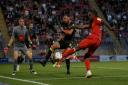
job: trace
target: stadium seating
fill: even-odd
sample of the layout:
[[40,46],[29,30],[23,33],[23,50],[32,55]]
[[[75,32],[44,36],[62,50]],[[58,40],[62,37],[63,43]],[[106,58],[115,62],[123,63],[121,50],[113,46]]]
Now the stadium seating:
[[128,10],[127,12],[128,8],[128,4],[127,6],[128,1],[126,0],[97,0],[97,3],[98,5],[101,9],[107,20],[114,29],[116,29],[115,34],[121,45],[124,50],[122,51],[128,50]]
[[[11,36],[12,30],[15,25],[17,25],[17,19],[22,16],[23,17],[24,17],[26,22],[26,26],[27,26],[31,23],[35,24],[33,28],[39,37],[40,41],[40,49],[46,49],[47,47],[45,43],[45,41],[50,39],[55,40],[56,40],[60,32],[60,28],[59,28],[62,16],[65,14],[71,15],[73,19],[75,24],[83,23],[87,23],[90,21],[84,17],[87,16],[87,13],[90,8],[87,0],[42,0],[21,0],[1,0],[1,5],[7,26],[9,35]],[[112,0],[114,1],[108,0],[98,0],[97,3],[106,17],[106,18],[113,28],[120,29],[117,31],[115,31],[115,33],[120,42],[122,47],[127,50],[128,48],[128,29],[127,31],[128,23],[128,16],[125,14],[128,14],[128,13],[125,12],[126,8],[125,7],[123,11],[115,10],[111,10],[115,8],[115,7],[119,7],[118,8],[123,5],[126,5],[127,8],[127,4],[124,4],[128,1],[126,0]],[[103,31],[103,39],[102,44],[98,51],[104,51],[102,52],[98,52],[101,53],[106,54],[106,51],[108,52],[107,54],[114,54],[113,49],[114,45],[113,41],[106,31]],[[77,30],[77,31],[74,37],[74,41],[76,42],[83,37],[87,36],[89,34],[88,30]],[[37,53],[37,50],[36,52],[33,53]],[[112,4],[107,4],[110,3]]]

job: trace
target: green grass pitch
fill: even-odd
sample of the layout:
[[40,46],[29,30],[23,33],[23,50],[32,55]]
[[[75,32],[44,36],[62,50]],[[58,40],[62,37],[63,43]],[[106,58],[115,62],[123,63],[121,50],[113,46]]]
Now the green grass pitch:
[[[20,71],[14,76],[11,75],[12,71],[12,64],[0,64],[0,83],[3,82],[1,83],[6,83],[10,85],[128,85],[128,62],[92,62],[91,64],[92,74],[93,72],[93,77],[89,79],[84,79],[85,71],[84,63],[71,63],[71,75],[69,76],[66,75],[66,71],[65,64],[63,64],[62,68],[58,70],[58,69],[52,67],[52,64],[49,64],[45,67],[43,67],[39,64],[35,63],[34,66],[35,70],[39,73],[36,75],[31,75],[29,72],[28,67],[30,67],[26,64],[21,65]],[[1,85],[3,84],[0,84]]]

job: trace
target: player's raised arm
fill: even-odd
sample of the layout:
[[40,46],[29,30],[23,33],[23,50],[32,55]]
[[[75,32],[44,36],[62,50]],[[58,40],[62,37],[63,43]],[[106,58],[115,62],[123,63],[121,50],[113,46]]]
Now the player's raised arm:
[[110,31],[113,31],[114,30],[107,21],[103,20],[102,19],[103,24],[107,27],[108,27]]
[[83,29],[87,29],[91,26],[88,24],[81,24],[76,26],[78,27],[76,28]]

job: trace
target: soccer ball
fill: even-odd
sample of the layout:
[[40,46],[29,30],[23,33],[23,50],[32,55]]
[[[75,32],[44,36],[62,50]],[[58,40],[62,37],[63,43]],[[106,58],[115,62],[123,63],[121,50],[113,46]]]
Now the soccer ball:
[[62,57],[62,53],[60,52],[55,52],[54,57],[56,58],[54,59],[59,59],[59,61]]

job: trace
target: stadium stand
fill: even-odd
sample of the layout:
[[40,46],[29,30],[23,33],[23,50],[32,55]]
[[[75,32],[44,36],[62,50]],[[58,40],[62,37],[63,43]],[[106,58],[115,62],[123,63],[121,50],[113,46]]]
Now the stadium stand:
[[[7,26],[9,35],[11,35],[13,27],[16,25],[17,25],[17,21],[20,16],[24,17],[26,22],[26,26],[28,27],[30,23],[33,23],[33,28],[39,37],[40,43],[40,49],[46,49],[47,47],[45,44],[46,40],[56,40],[57,38],[60,34],[60,25],[61,19],[64,14],[67,14],[71,16],[74,21],[75,24],[83,23],[87,23],[89,22],[87,18],[85,18],[87,15],[87,13],[90,8],[87,0],[42,0],[18,0],[1,0],[1,5]],[[119,30],[115,31],[116,34],[121,44],[124,49],[128,50],[128,22],[127,3],[126,5],[127,0],[103,0],[98,0],[97,3],[100,7],[106,17],[106,18],[113,28],[117,29]],[[98,53],[105,54],[114,54],[113,49],[114,45],[113,41],[107,31],[103,30],[103,39],[102,44],[98,51],[102,51]],[[76,42],[83,37],[87,36],[89,33],[89,31],[87,30],[82,30],[82,31],[78,29],[75,34],[74,39]],[[121,11],[119,10],[115,10],[115,7],[121,8],[122,5],[125,5],[125,8],[122,9],[125,9]],[[102,3],[105,2],[107,3]],[[107,4],[110,3],[112,4]]]
[[115,34],[123,49],[124,52],[126,50],[127,53],[128,49],[128,10],[127,12],[128,8],[128,3],[127,5],[128,1],[126,0],[97,0],[97,3],[98,5],[101,9],[103,13],[106,18],[106,19],[114,29],[116,29],[114,33],[115,33]]

